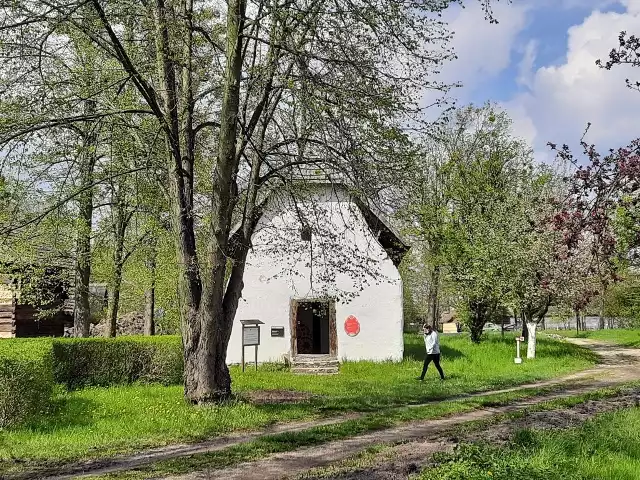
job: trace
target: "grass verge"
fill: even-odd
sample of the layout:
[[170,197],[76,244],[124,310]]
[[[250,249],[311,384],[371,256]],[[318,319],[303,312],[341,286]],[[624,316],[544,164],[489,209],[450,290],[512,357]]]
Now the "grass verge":
[[608,341],[625,347],[634,348],[640,348],[640,329],[604,329],[606,330],[582,331],[578,333],[574,330],[561,330],[555,331],[549,330],[544,333],[556,334],[567,337],[576,338],[584,338]]
[[637,480],[640,467],[640,407],[600,415],[579,427],[562,431],[521,430],[507,448],[496,448],[489,445],[477,444],[462,445],[452,454],[441,454],[434,456],[437,466],[426,470],[418,476],[417,480],[477,480],[481,479],[508,480]]
[[[182,388],[177,386],[139,385],[105,388],[94,388],[62,393],[55,399],[51,413],[17,429],[0,432],[0,473],[35,465],[51,465],[93,458],[101,458],[179,442],[193,442],[237,431],[255,430],[275,423],[329,416],[347,412],[376,412],[403,405],[422,403],[467,393],[512,386],[528,382],[556,377],[588,367],[595,363],[595,356],[589,351],[567,343],[541,338],[538,349],[538,358],[520,365],[513,364],[513,337],[491,337],[479,345],[472,345],[465,336],[442,337],[443,366],[449,378],[446,382],[437,381],[435,372],[429,372],[427,381],[421,383],[414,380],[420,370],[424,347],[421,336],[406,336],[405,361],[398,363],[349,362],[342,365],[340,375],[326,377],[298,376],[266,366],[256,371],[241,372],[235,367],[232,371],[235,391],[241,396],[249,392],[278,389],[307,392],[314,395],[313,400],[290,404],[254,404],[241,399],[222,406],[192,407],[183,401]],[[383,415],[370,417],[367,421],[386,421]],[[438,414],[454,413],[446,410]]]
[[[476,431],[484,431],[494,425],[526,416],[535,412],[556,410],[570,408],[589,401],[603,400],[636,391],[640,386],[640,382],[630,382],[630,383],[611,388],[606,388],[583,394],[570,397],[556,399],[534,405],[515,412],[496,415],[486,420],[470,421],[454,428],[445,436],[462,437]],[[366,470],[385,463],[395,461],[395,447],[404,442],[399,443],[374,445],[359,453],[337,464],[310,470],[296,477],[296,480],[329,478],[340,477],[348,478],[352,472]],[[444,462],[450,462],[456,455],[444,456]],[[491,478],[490,474],[480,478]]]

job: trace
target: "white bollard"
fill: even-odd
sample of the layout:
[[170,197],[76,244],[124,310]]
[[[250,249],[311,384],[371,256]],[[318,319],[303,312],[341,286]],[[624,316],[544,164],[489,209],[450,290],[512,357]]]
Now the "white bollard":
[[520,342],[524,341],[524,337],[516,337],[516,341],[517,345],[516,350],[516,356],[514,360],[515,364],[520,364],[522,363],[522,359],[520,353],[520,347],[521,343]]

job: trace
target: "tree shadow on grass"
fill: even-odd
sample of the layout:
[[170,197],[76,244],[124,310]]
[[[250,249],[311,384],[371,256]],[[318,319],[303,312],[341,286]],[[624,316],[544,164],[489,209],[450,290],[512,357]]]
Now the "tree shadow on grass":
[[[414,360],[423,361],[426,353],[424,343],[419,336],[420,342],[406,342],[404,349],[404,358]],[[443,360],[450,360],[464,358],[465,356],[460,350],[441,344],[440,347],[441,353]]]
[[41,433],[46,433],[67,428],[83,426],[87,426],[95,423],[94,414],[98,406],[97,402],[83,398],[62,396],[52,400],[46,410],[33,418],[25,424],[26,428],[34,432]]
[[539,338],[537,341],[536,355],[542,357],[549,357],[557,359],[561,359],[570,357],[596,363],[600,363],[600,357],[593,351],[583,347],[567,342],[561,342],[549,339]]

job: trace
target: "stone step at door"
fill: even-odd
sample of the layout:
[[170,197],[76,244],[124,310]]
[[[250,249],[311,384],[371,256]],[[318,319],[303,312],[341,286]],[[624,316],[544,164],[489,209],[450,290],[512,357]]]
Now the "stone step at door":
[[335,374],[339,373],[339,361],[334,357],[327,355],[297,355],[292,360],[291,372],[298,374],[323,375]]

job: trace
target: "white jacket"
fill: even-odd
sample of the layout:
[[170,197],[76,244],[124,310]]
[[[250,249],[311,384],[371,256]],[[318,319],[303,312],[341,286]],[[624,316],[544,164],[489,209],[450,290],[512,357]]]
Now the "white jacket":
[[440,354],[439,340],[437,332],[434,330],[429,334],[425,333],[424,336],[425,345],[427,354]]

